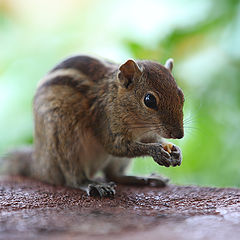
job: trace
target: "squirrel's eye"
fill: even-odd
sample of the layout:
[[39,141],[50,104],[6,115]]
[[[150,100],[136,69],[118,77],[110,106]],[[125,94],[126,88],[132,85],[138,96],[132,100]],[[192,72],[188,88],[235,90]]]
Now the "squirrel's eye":
[[152,94],[148,93],[144,98],[144,104],[149,108],[156,109],[157,107],[157,102],[155,96]]

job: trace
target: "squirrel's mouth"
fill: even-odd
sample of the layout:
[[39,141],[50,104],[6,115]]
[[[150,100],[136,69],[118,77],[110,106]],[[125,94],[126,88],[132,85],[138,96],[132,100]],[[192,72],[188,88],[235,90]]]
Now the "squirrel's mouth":
[[175,129],[170,131],[164,131],[164,133],[162,135],[163,138],[172,139],[180,139],[184,137],[184,130],[180,128],[179,129]]
[[145,133],[140,132],[136,132],[135,136],[135,140],[146,144],[149,143],[158,143],[162,138],[169,139],[179,139],[183,138],[184,134],[184,133],[183,129],[179,128],[174,128],[169,129],[165,128],[158,128],[153,131],[143,132]]

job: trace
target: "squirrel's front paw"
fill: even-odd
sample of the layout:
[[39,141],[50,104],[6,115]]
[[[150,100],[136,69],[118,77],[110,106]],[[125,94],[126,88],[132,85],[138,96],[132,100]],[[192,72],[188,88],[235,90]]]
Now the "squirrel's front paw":
[[169,151],[166,151],[162,145],[158,145],[160,146],[157,146],[152,150],[150,155],[153,157],[154,161],[158,163],[160,165],[167,167],[171,166],[171,160],[172,162],[171,155],[167,152]]
[[172,144],[163,144],[165,145],[161,145],[156,149],[155,149],[154,153],[152,156],[154,160],[155,161],[160,165],[167,167],[173,166],[173,167],[182,165],[181,164],[182,158],[182,156],[180,148]]

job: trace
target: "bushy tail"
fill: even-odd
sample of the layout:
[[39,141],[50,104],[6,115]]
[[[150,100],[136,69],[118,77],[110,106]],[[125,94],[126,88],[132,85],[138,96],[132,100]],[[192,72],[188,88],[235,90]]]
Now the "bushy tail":
[[1,175],[14,175],[31,176],[31,168],[32,160],[33,148],[31,147],[24,147],[19,149],[18,149],[9,153],[5,156],[0,159],[0,171]]

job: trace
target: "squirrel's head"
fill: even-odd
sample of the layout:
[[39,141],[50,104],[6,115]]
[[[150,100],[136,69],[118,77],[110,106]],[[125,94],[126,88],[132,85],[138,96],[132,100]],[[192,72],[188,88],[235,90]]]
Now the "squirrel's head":
[[164,66],[158,63],[150,61],[137,61],[129,60],[120,66],[119,69],[118,77],[120,84],[118,93],[120,101],[119,103],[123,108],[125,113],[123,118],[124,124],[127,124],[133,135],[137,138],[147,137],[155,134],[164,138],[172,138],[179,139],[184,136],[183,121],[183,112],[184,96],[182,91],[178,86],[171,73],[173,66],[173,60],[169,59]]

